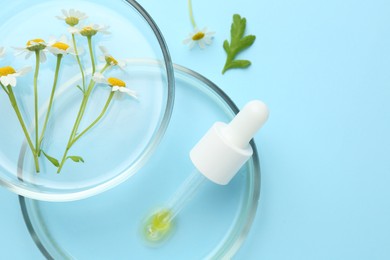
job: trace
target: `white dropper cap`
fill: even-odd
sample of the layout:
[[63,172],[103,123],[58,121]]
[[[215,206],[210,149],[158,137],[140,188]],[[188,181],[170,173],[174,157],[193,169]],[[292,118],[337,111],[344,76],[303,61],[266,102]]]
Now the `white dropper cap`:
[[256,133],[268,119],[269,112],[267,106],[261,101],[255,100],[246,104],[242,110],[237,114],[229,124],[219,122],[215,123],[205,135],[195,146],[190,153],[190,157],[197,170],[210,180],[218,184],[223,185],[227,185],[243,165],[252,155],[253,151],[249,143]]

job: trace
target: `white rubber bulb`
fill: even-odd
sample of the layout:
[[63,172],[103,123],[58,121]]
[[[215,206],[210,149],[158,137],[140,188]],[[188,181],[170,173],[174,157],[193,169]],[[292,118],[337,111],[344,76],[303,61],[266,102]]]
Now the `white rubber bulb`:
[[245,105],[244,107],[226,127],[223,131],[223,135],[234,145],[241,148],[244,148],[249,145],[250,140],[251,140],[260,128],[261,128],[268,118],[269,112],[267,106],[261,101],[257,100],[253,100]]
[[228,125],[222,122],[216,122],[190,152],[190,157],[195,167],[200,172],[210,180],[218,184],[225,185],[231,180],[242,166],[251,156],[253,151],[249,143],[256,133],[268,119],[269,112],[267,106],[261,101],[255,100],[248,103],[236,116]]

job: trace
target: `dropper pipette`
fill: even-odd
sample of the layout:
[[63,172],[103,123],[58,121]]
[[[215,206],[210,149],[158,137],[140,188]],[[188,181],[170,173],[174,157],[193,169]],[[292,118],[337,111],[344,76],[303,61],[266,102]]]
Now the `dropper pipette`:
[[198,190],[202,183],[209,181],[222,185],[228,184],[238,171],[253,154],[253,150],[249,143],[259,129],[261,128],[268,118],[269,112],[267,107],[262,101],[254,100],[245,105],[243,109],[237,114],[229,124],[220,122],[216,122],[200,141],[197,143],[190,153],[190,157],[195,169],[162,208],[148,217],[144,223],[143,230],[146,239],[150,242],[160,242],[167,238],[172,228],[172,224],[174,220],[180,212],[188,203]]

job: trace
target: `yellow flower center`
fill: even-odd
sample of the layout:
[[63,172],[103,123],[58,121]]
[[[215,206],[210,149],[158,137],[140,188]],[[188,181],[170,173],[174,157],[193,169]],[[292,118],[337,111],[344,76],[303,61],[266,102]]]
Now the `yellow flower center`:
[[105,59],[108,64],[113,65],[118,65],[118,62],[114,57],[110,56],[105,56]]
[[98,31],[90,26],[87,26],[83,28],[80,32],[81,35],[89,37],[92,36],[96,35]]
[[69,46],[70,47],[68,44],[62,42],[57,42],[51,46],[54,47],[64,51],[68,50]]
[[109,85],[114,86],[122,87],[126,87],[126,83],[123,81],[117,78],[111,77],[107,79],[107,80],[109,84]]
[[197,33],[193,35],[192,40],[197,41],[203,39],[205,35],[205,33],[201,32],[197,32]]
[[65,22],[69,25],[73,27],[74,26],[78,24],[79,23],[79,19],[75,17],[67,17],[65,20]]
[[8,66],[0,68],[0,77],[10,75],[8,74],[12,74],[16,73],[15,69],[14,68],[10,66]]
[[29,47],[35,43],[39,43],[37,44],[42,43],[46,42],[42,39],[38,38],[37,39],[33,39],[28,41],[26,45],[28,46],[26,47]]

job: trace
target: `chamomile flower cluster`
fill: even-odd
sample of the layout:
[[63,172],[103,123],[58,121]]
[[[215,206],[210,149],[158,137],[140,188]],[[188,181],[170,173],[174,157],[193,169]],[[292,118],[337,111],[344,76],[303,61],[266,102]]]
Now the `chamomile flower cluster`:
[[[92,23],[86,23],[87,15],[80,11],[72,9],[62,10],[62,14],[56,17],[66,24],[66,30],[71,39],[64,35],[59,37],[41,38],[31,38],[21,47],[16,47],[15,55],[23,55],[26,59],[35,58],[35,66],[32,85],[34,98],[34,118],[33,122],[34,130],[30,133],[19,106],[13,90],[17,85],[18,78],[25,75],[34,68],[28,66],[17,70],[10,64],[0,64],[0,86],[8,97],[21,125],[29,147],[34,158],[36,172],[40,172],[40,162],[39,157],[44,156],[57,168],[57,174],[61,171],[68,159],[74,162],[84,162],[84,159],[78,156],[68,154],[72,147],[81,137],[92,129],[104,116],[115,95],[125,94],[137,100],[137,93],[129,88],[124,80],[117,77],[104,76],[110,71],[117,68],[123,71],[126,66],[126,61],[116,58],[107,48],[96,43],[96,34],[110,34],[109,27]],[[56,155],[48,155],[45,147],[42,143],[51,114],[52,107],[57,98],[55,94],[57,87],[65,76],[61,76],[62,68],[67,64],[63,64],[63,60],[66,56],[70,57],[68,63],[74,61],[78,66],[79,71],[76,76],[80,78],[79,84],[74,86],[82,91],[80,109],[76,117],[68,142],[61,159],[55,159]],[[79,129],[83,122],[84,112],[94,91],[93,90],[98,83],[108,86],[106,104],[100,108],[102,112],[91,124],[84,129]],[[41,92],[47,90],[40,84],[45,84],[53,78],[53,83],[47,83],[51,88],[48,105],[45,111],[38,111]],[[53,77],[46,77],[43,81],[40,68],[47,59],[56,59]],[[95,45],[99,47],[102,54],[99,60],[103,62],[102,69],[97,63],[95,57]],[[0,45],[0,59],[6,55],[6,49]],[[84,54],[82,44],[86,45],[89,51],[85,58],[80,56]],[[54,64],[49,61],[46,65]]]

